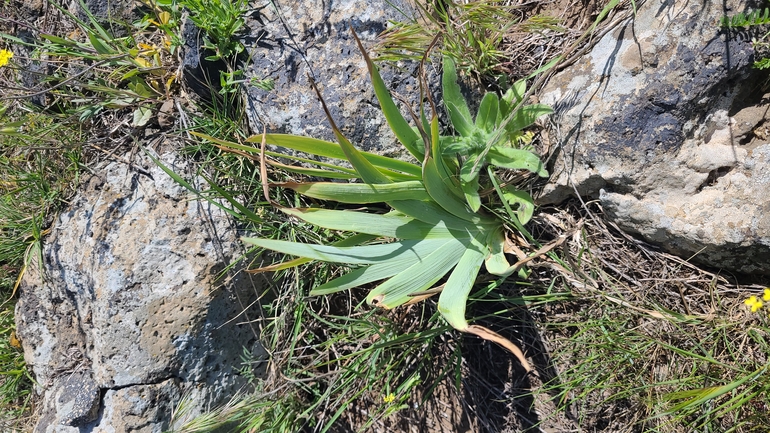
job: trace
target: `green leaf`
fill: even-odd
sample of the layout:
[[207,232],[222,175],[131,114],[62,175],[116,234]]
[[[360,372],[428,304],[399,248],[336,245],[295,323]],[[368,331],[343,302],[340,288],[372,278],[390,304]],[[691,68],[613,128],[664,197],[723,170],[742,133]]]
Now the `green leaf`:
[[471,136],[474,126],[469,109],[465,100],[457,83],[457,75],[454,62],[451,58],[445,56],[443,59],[443,66],[442,85],[444,102],[450,117],[453,127],[461,135],[465,137]]
[[491,134],[495,129],[498,122],[498,117],[499,99],[496,94],[492,92],[488,92],[484,96],[480,104],[475,121],[475,127]]
[[410,257],[403,260],[393,260],[383,263],[371,265],[353,270],[346,274],[334,279],[315,288],[310,291],[310,296],[314,296],[325,295],[357,287],[369,283],[389,278],[408,268],[414,262]]
[[[266,139],[266,143],[318,156],[342,160],[347,160],[345,153],[339,144],[313,138],[284,134],[267,134]],[[360,152],[367,160],[376,166],[392,170],[404,172],[419,177],[421,174],[421,168],[414,164],[392,158],[364,152]],[[235,144],[234,148],[246,151],[255,152],[259,153],[259,149]],[[260,143],[262,140],[262,134],[250,137],[245,141],[253,143]]]
[[426,257],[422,258],[409,267],[372,290],[367,297],[367,302],[386,308],[394,308],[407,302],[411,299],[410,294],[421,292],[430,288],[456,265],[466,249],[466,244],[453,239],[445,242]]
[[132,127],[138,127],[145,126],[149,121],[152,117],[153,111],[148,107],[144,106],[140,106],[133,112],[133,116]]
[[[333,166],[336,171],[321,169],[316,169],[298,166],[293,166],[279,163],[275,161],[270,161],[269,164],[273,166],[289,172],[306,175],[306,176],[321,177],[331,179],[340,179],[347,180],[358,179],[357,173],[353,170],[348,170],[343,167]],[[267,155],[277,157],[288,157],[285,155],[273,152],[265,152]],[[319,165],[321,164],[315,161],[310,161]],[[300,160],[305,158],[296,158]]]
[[109,55],[117,53],[113,48],[108,45],[103,41],[95,34],[92,32],[88,32],[88,37],[91,44],[98,53],[104,55]]
[[489,253],[485,260],[485,266],[488,273],[499,276],[507,276],[516,270],[511,268],[511,266],[506,257],[504,252],[505,242],[505,236],[501,227],[501,229],[490,231],[487,237],[485,244],[489,249]]
[[423,167],[423,182],[428,193],[432,199],[448,212],[455,216],[470,222],[474,222],[478,221],[478,215],[467,208],[465,201],[460,198],[465,196],[462,189],[457,183],[457,181],[445,165],[443,156],[440,151],[440,142],[438,134],[438,121],[435,115],[431,122],[431,130],[432,138],[431,155],[425,161]]
[[528,170],[542,177],[548,177],[548,173],[539,157],[530,151],[502,146],[492,146],[487,156],[489,164],[499,167],[520,170],[518,169]]
[[464,236],[464,234],[451,231],[444,223],[432,224],[426,223],[409,217],[390,214],[385,215],[354,211],[329,210],[314,208],[285,208],[281,211],[317,226],[333,230],[358,232],[387,238],[417,240],[426,239],[452,238]]
[[350,264],[366,264],[383,263],[389,260],[408,258],[418,262],[426,255],[446,243],[447,239],[415,240],[409,240],[384,244],[347,247],[339,247],[315,244],[307,244],[280,240],[256,238],[241,238],[246,243],[286,254],[327,262]]
[[465,318],[465,314],[468,296],[474,284],[482,263],[486,254],[486,250],[474,245],[466,249],[446,283],[441,293],[438,303],[438,309],[441,314],[453,328],[463,331],[468,328],[468,324]]
[[58,45],[69,47],[75,47],[78,45],[77,42],[62,38],[54,35],[48,34],[40,34],[40,37]]
[[139,96],[148,99],[153,98],[158,95],[138,77],[133,77],[136,79],[128,84],[129,89],[131,90]]
[[553,111],[549,106],[541,104],[524,105],[515,113],[511,121],[505,126],[508,133],[514,133],[530,126],[541,116],[553,113]]
[[473,212],[478,212],[479,208],[480,210],[481,202],[478,190],[479,188],[478,175],[473,175],[472,170],[475,160],[475,158],[468,158],[465,162],[460,171],[460,182],[466,201]]
[[533,197],[525,191],[518,190],[511,186],[508,186],[503,189],[503,196],[504,198],[514,211],[521,224],[527,224],[532,217],[535,207]]
[[330,182],[284,183],[277,185],[288,188],[310,197],[323,200],[330,200],[345,203],[359,204],[378,203],[395,200],[425,200],[429,197],[421,181],[407,181],[388,184],[339,183]]
[[380,75],[377,68],[374,64],[364,48],[355,31],[353,31],[353,35],[360,50],[366,62],[376,95],[388,124],[397,138],[404,146],[417,160],[422,161],[424,158],[424,150],[417,145],[419,136],[412,128],[394,102],[387,87]]
[[452,188],[448,186],[446,181],[439,172],[437,162],[441,159],[429,158],[425,163],[423,176],[425,187],[432,199],[448,212],[457,217],[475,224],[479,221],[479,216],[468,208],[465,201],[460,199],[457,195],[458,190],[462,193],[462,189],[456,187]]
[[[311,262],[311,258],[298,258],[256,269],[252,269],[248,272],[274,272],[292,268]],[[366,243],[374,239],[373,236],[365,234],[357,234],[345,238],[332,244],[334,246],[343,247],[359,245]]]
[[129,79],[134,77],[135,76],[139,75],[141,71],[138,69],[131,69],[125,74],[121,77],[121,81],[129,80]]
[[524,96],[526,92],[526,80],[519,80],[512,85],[506,92],[503,96],[501,100],[501,106],[505,106],[508,110],[502,116],[507,116],[512,108],[521,101]]
[[457,230],[465,232],[471,232],[479,230],[485,230],[499,226],[500,222],[489,217],[477,215],[475,220],[471,223],[467,220],[456,216],[450,213],[434,201],[427,201],[406,200],[402,201],[393,201],[387,203],[395,210],[416,219],[432,225],[443,224],[453,230]]

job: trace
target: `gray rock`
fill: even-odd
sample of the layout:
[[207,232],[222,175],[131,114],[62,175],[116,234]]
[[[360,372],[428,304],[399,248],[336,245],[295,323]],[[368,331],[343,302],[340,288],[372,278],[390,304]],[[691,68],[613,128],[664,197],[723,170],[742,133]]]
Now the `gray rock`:
[[64,376],[61,384],[56,384],[53,388],[59,390],[56,394],[56,412],[61,415],[61,424],[77,427],[95,421],[99,407],[100,390],[96,383],[91,376],[90,371],[82,370],[73,372]]
[[706,264],[739,272],[770,274],[770,165],[768,141],[746,144],[740,142],[734,118],[747,104],[747,97],[756,89],[756,76],[751,68],[753,52],[749,38],[724,31],[716,25],[723,14],[737,12],[741,2],[728,0],[725,4],[706,1],[668,2],[644,1],[634,20],[629,20],[597,42],[596,46],[573,66],[555,76],[544,89],[541,101],[556,107],[551,130],[562,146],[555,163],[553,181],[539,198],[540,203],[557,203],[576,193],[599,199],[608,217],[620,227],[675,254]]
[[[55,224],[43,250],[44,274],[32,265],[24,279],[16,311],[17,331],[43,397],[44,409],[37,432],[67,431],[64,426],[77,427],[81,433],[123,431],[159,432],[168,427],[171,411],[182,395],[190,395],[196,411],[224,402],[248,383],[239,373],[244,349],[258,359],[265,355],[251,321],[258,317],[257,284],[242,273],[228,272],[219,280],[220,272],[243,252],[235,229],[225,213],[213,205],[193,200],[186,191],[147,158],[138,158],[148,174],[143,174],[122,163],[112,163],[96,171],[102,175],[94,177]],[[177,172],[185,172],[187,166],[177,157],[167,154],[160,159]]]
[[[351,34],[350,27],[354,28],[368,49],[377,35],[385,29],[388,20],[405,18],[395,7],[407,12],[412,11],[405,0],[343,0],[331,2],[293,2],[281,0],[264,7],[250,22],[252,38],[246,40],[250,55],[249,76],[275,79],[275,89],[269,92],[252,86],[248,91],[248,116],[251,128],[260,134],[264,124],[269,132],[297,134],[334,141],[334,135],[307,78],[311,75],[319,86],[333,117],[344,134],[355,144],[366,150],[396,155],[403,152],[382,115],[369,78],[365,62]],[[404,64],[405,69],[397,73],[384,66],[381,71],[387,85],[411,102],[419,102],[419,87],[416,80],[416,65]]]

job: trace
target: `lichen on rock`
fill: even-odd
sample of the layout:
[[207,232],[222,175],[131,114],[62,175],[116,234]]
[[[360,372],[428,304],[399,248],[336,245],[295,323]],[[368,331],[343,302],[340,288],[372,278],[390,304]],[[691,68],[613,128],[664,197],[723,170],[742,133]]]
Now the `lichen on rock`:
[[[23,281],[16,311],[17,332],[23,344],[26,361],[31,367],[43,396],[43,413],[35,432],[60,431],[63,426],[77,427],[79,432],[126,431],[159,432],[169,427],[171,411],[182,395],[189,395],[199,410],[225,402],[248,383],[239,373],[244,348],[256,358],[266,355],[250,322],[258,316],[258,282],[241,273],[220,276],[220,272],[243,252],[235,226],[224,211],[204,201],[192,200],[188,192],[145,156],[134,163],[146,167],[139,171],[122,162],[113,162],[100,169],[57,220],[43,246],[43,264],[33,263]],[[177,172],[189,171],[181,157],[166,153],[160,158]]]

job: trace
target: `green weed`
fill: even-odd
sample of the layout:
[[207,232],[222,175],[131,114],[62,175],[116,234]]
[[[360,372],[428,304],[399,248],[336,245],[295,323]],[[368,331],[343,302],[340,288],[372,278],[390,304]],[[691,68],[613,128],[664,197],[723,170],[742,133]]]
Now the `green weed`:
[[[724,28],[729,29],[743,29],[760,28],[770,22],[770,7],[763,10],[757,10],[747,13],[739,13],[732,16],[724,16],[721,21],[720,25]],[[767,40],[770,38],[770,32],[760,31],[758,37],[753,37],[752,42],[758,59],[754,61],[754,67],[758,69],[766,69],[770,68],[770,41]]]

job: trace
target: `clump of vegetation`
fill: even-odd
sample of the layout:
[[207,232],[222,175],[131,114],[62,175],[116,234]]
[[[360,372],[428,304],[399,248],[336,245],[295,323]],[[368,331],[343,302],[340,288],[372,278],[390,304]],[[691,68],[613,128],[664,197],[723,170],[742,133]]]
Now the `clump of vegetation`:
[[[388,309],[417,301],[440,291],[438,307],[440,313],[453,328],[507,345],[528,371],[529,365],[521,351],[502,337],[481,326],[467,324],[465,317],[467,299],[483,262],[488,273],[503,277],[516,273],[526,277],[524,264],[534,257],[522,257],[519,263],[510,264],[506,256],[508,237],[505,233],[504,220],[482,211],[481,188],[496,191],[497,195],[486,195],[484,209],[507,211],[507,223],[523,231],[534,210],[532,197],[512,184],[501,187],[495,171],[501,169],[527,170],[541,176],[548,176],[537,154],[519,147],[523,131],[539,117],[551,111],[543,105],[522,105],[523,84],[515,86],[501,99],[491,92],[484,97],[477,115],[473,118],[456,82],[455,68],[451,59],[445,57],[443,85],[445,104],[459,136],[440,136],[435,104],[430,122],[424,116],[413,129],[397,108],[375,66],[358,42],[367,62],[374,87],[388,123],[401,143],[422,165],[360,152],[339,131],[322,99],[322,103],[339,143],[296,136],[268,134],[251,138],[245,141],[274,145],[323,157],[344,158],[353,168],[325,164],[313,173],[317,176],[356,179],[363,183],[285,183],[280,185],[312,198],[352,204],[386,203],[393,211],[382,213],[278,207],[286,214],[326,229],[356,233],[335,246],[252,238],[243,239],[249,244],[304,258],[360,266],[353,271],[314,288],[310,295],[328,294],[382,280],[369,294],[366,301]],[[241,152],[256,152],[256,148],[216,140],[221,146]],[[281,164],[281,168],[302,173],[308,170]],[[486,169],[486,185],[479,182],[481,169]],[[448,279],[439,288],[432,287],[448,273]],[[296,260],[280,268],[302,264],[308,260]],[[261,270],[275,270],[275,265]]]
[[[720,24],[723,28],[732,29],[741,29],[760,28],[770,23],[770,7],[763,10],[758,10],[748,13],[739,13],[732,16],[724,16]],[[770,68],[770,32],[760,31],[758,36],[752,38],[753,45],[758,58],[754,62],[754,67],[758,69],[766,69]]]
[[[212,184],[206,196],[223,198],[230,212],[261,231],[248,242],[302,257],[260,266],[276,278],[264,306],[263,341],[271,356],[265,379],[254,376],[254,361],[244,358],[242,374],[253,379],[255,394],[241,396],[220,410],[192,419],[180,404],[174,431],[335,431],[341,428],[397,431],[398,418],[423,419],[447,406],[465,414],[475,431],[523,430],[547,425],[596,431],[767,431],[770,388],[767,359],[769,330],[764,286],[744,286],[643,246],[604,224],[598,205],[577,203],[536,210],[528,181],[547,173],[536,148],[538,136],[529,126],[549,108],[529,103],[527,82],[507,79],[525,77],[589,36],[620,2],[597,3],[598,15],[572,44],[546,42],[569,26],[542,13],[515,19],[503,1],[417,2],[422,16],[393,24],[378,52],[381,60],[422,59],[435,39],[443,62],[443,101],[453,130],[441,131],[433,103],[405,116],[392,100],[373,63],[367,59],[378,100],[391,127],[417,164],[360,152],[335,127],[338,143],[267,133],[248,140],[239,109],[241,88],[270,82],[244,80],[237,61],[244,49],[238,37],[248,5],[242,1],[157,0],[145,2],[145,14],[120,38],[88,13],[83,20],[59,10],[70,26],[65,34],[43,29],[36,44],[4,33],[0,50],[0,82],[4,96],[0,124],[0,293],[9,300],[30,257],[37,255],[50,222],[94,159],[113,156],[104,147],[106,132],[123,144],[134,144],[131,132],[158,125],[162,103],[179,96],[178,63],[181,11],[186,7],[204,34],[205,58],[227,65],[213,84],[221,96],[179,115],[190,123],[165,125],[188,137],[188,149]],[[12,299],[0,310],[0,430],[5,429],[2,418],[20,419],[28,408],[32,382],[13,334]],[[485,94],[474,114],[456,86],[459,73],[501,84],[502,92]],[[483,335],[521,351],[518,362],[498,346],[452,329],[494,330]],[[724,22],[729,27],[758,26],[768,19],[766,10]],[[36,64],[49,72],[23,89],[16,74]],[[326,158],[321,162],[293,158],[266,145],[281,146]],[[516,32],[536,39],[544,54],[534,60]],[[398,247],[412,247],[416,256],[435,265],[415,267]],[[365,308],[365,300],[386,307],[402,306],[387,311]],[[309,182],[307,176],[331,178],[337,182]],[[271,201],[283,205],[281,213],[265,208]],[[391,258],[370,255],[394,248]],[[482,262],[489,272],[478,278]],[[765,37],[754,41],[760,50]]]

